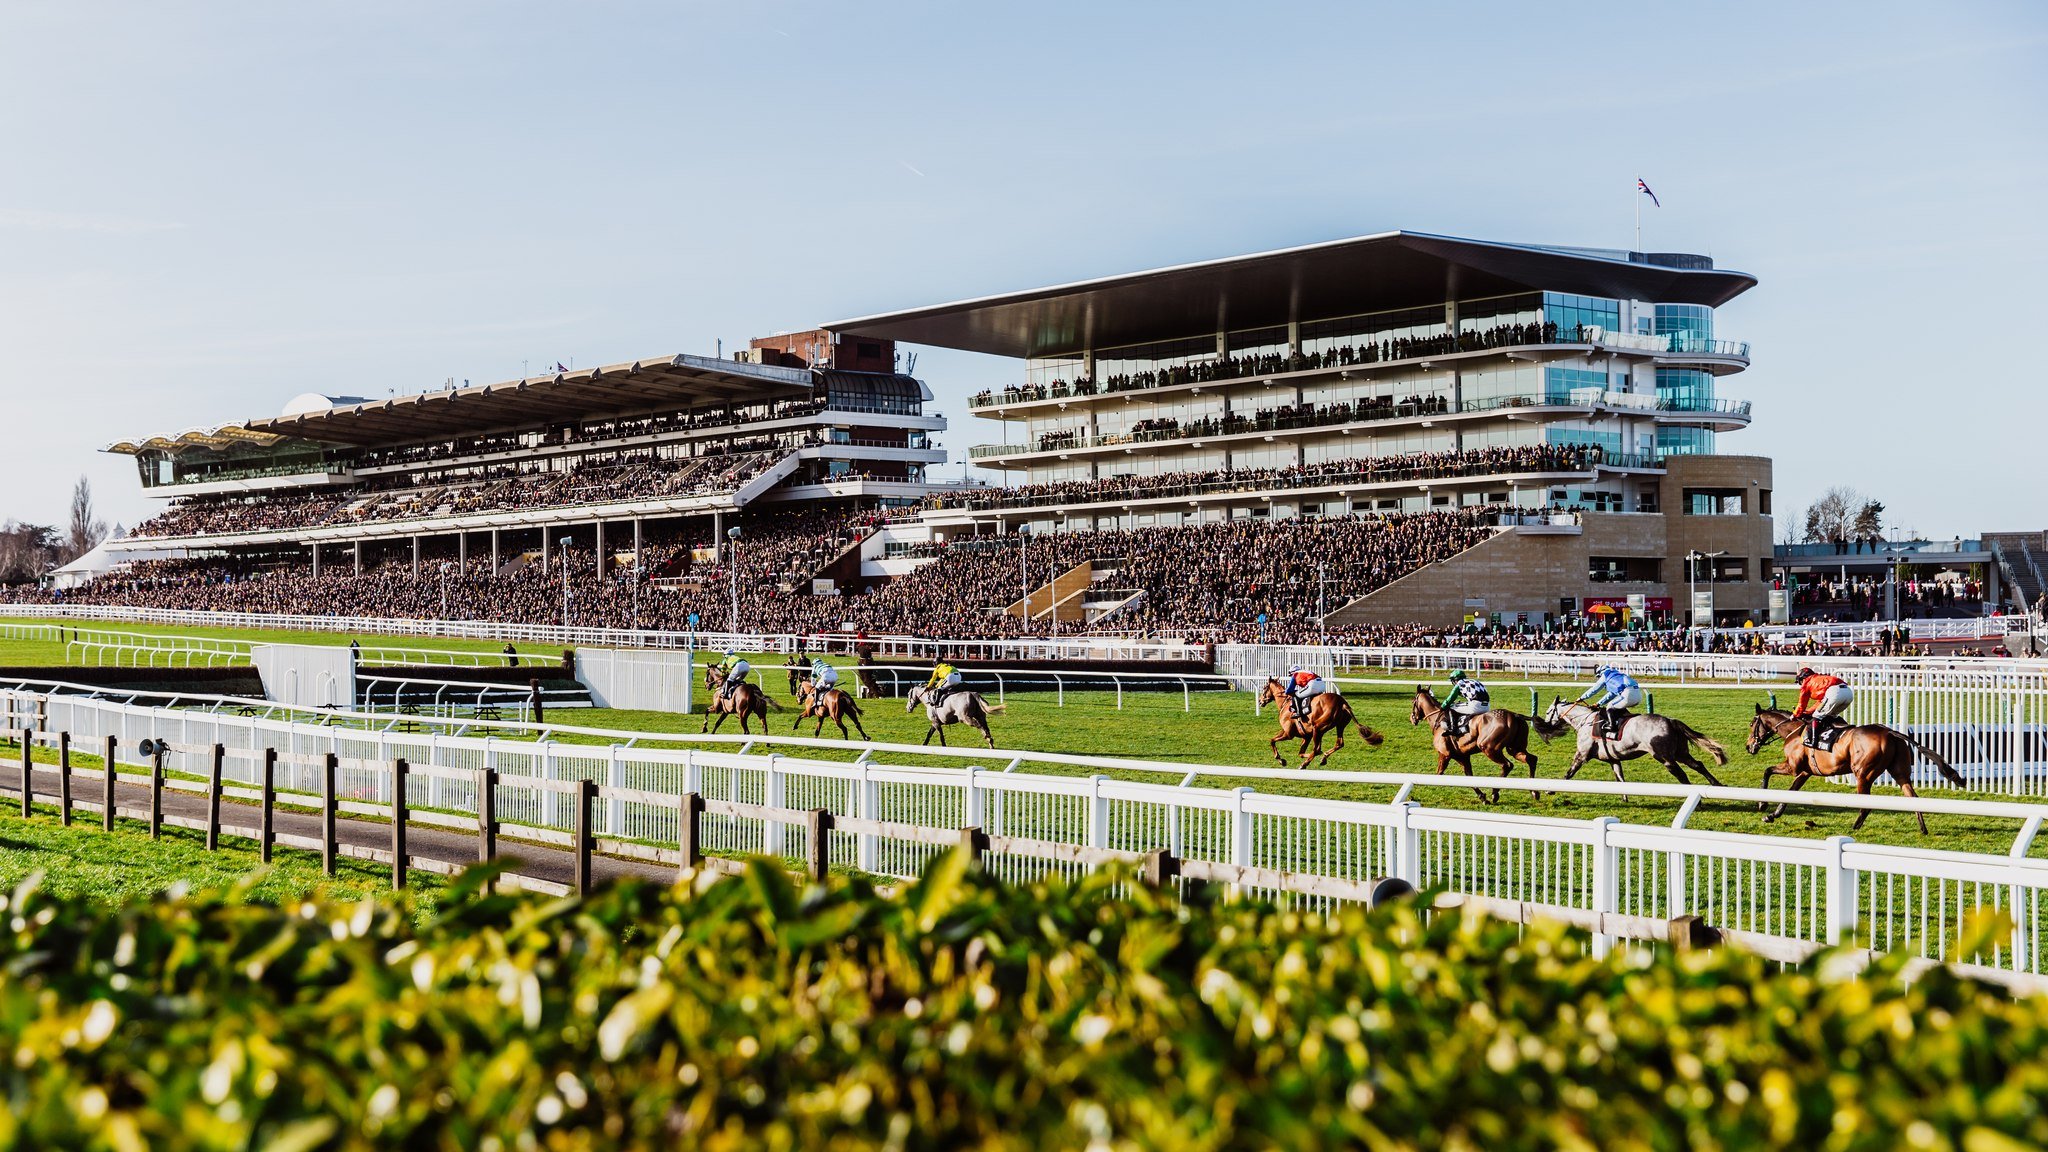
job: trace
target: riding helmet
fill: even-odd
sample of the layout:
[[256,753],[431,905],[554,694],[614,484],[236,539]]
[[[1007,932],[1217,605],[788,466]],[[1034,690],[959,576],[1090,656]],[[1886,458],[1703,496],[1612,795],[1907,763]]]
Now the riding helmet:
[[1469,677],[1464,670],[1454,670],[1450,672],[1448,679],[1453,683],[1465,680]]
[[1802,681],[1817,674],[1811,667],[1801,667],[1795,675],[1795,681]]

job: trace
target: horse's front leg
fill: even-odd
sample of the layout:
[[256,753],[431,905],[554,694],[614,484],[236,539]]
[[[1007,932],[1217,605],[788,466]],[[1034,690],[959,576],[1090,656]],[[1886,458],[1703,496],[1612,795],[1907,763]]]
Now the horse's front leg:
[[[1786,791],[1798,791],[1809,780],[1813,778],[1813,774],[1802,767],[1794,772],[1792,781]],[[1766,823],[1774,822],[1783,815],[1787,807],[1786,803],[1780,802],[1771,813],[1764,818]]]

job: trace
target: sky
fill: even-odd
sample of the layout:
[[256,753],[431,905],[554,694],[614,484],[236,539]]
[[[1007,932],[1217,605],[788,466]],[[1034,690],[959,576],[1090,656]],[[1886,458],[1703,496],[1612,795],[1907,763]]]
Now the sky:
[[[82,473],[108,519],[130,524],[150,514],[130,459],[98,452],[109,441],[273,414],[303,391],[371,396],[514,378],[557,361],[581,366],[743,346],[749,337],[905,307],[1392,229],[1549,244],[1630,247],[1639,176],[1664,203],[1641,208],[1644,248],[1703,253],[1762,282],[1718,313],[1717,336],[1752,342],[1753,368],[1721,382],[1722,395],[1755,401],[1754,427],[1722,438],[1721,450],[1774,457],[1780,519],[1838,483],[1885,502],[1888,524],[1935,537],[2048,526],[2039,368],[2015,355],[2043,330],[2030,279],[2048,254],[2040,203],[2048,164],[2048,7],[2038,3],[1608,4],[804,3],[232,2],[10,0],[0,12],[0,374],[10,445],[0,456],[0,517],[57,524]],[[966,395],[1022,379],[1021,362],[921,349],[916,371],[936,390],[955,459],[998,429],[966,414]]]

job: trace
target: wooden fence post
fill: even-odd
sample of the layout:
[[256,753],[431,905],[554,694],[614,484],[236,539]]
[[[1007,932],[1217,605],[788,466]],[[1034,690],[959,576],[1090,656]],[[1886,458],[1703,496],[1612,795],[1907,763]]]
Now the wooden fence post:
[[103,784],[103,830],[112,831],[115,826],[117,806],[116,801],[116,758],[118,741],[115,735],[106,735],[104,743],[102,770]]
[[221,796],[225,751],[224,745],[217,743],[213,746],[210,766],[207,805],[206,850],[210,852],[218,851],[221,813]]
[[686,873],[699,869],[703,863],[700,816],[704,808],[703,799],[698,792],[686,792],[680,796],[678,808],[680,871]]
[[71,739],[68,730],[59,733],[58,742],[58,771],[60,819],[63,826],[68,827],[72,824],[73,812],[72,779],[70,756]]
[[833,824],[832,814],[827,809],[818,808],[809,810],[806,817],[807,847],[807,875],[813,883],[822,883],[829,873],[830,859],[830,834]]
[[1141,867],[1141,875],[1145,884],[1156,889],[1168,887],[1179,874],[1179,859],[1163,848],[1153,850],[1145,854]]
[[322,768],[322,792],[323,800],[321,821],[322,837],[322,866],[324,874],[331,876],[336,875],[336,813],[338,778],[338,756],[331,752],[324,756]]
[[163,741],[157,740],[152,745],[150,768],[148,830],[151,840],[161,839],[163,804],[164,770],[163,766],[166,749]]
[[275,772],[278,756],[275,746],[265,748],[262,770],[259,830],[259,852],[261,861],[268,864],[272,860],[275,842],[274,818],[275,814]]
[[1675,952],[1689,952],[1710,949],[1722,943],[1722,935],[1719,929],[1709,924],[1702,918],[1696,915],[1684,915],[1668,921],[1668,942]]
[[[495,806],[495,793],[499,775],[495,769],[485,768],[477,771],[476,777],[479,862],[488,865],[495,859],[498,828]],[[494,890],[494,882],[486,881],[484,888],[486,892]]]
[[989,838],[978,825],[960,828],[960,850],[967,853],[971,865],[977,868],[981,866],[983,856],[988,850]]
[[593,840],[591,821],[592,807],[596,797],[596,785],[594,781],[582,779],[576,782],[576,809],[573,822],[575,843],[574,862],[574,888],[579,896],[588,894],[591,888]]
[[21,796],[21,815],[25,818],[30,817],[32,810],[32,775],[33,769],[32,752],[34,740],[34,729],[24,726],[20,731],[21,749],[20,773]]
[[404,890],[407,885],[407,819],[408,805],[406,791],[409,774],[409,763],[404,757],[392,760],[392,819],[391,828],[392,882],[394,890]]

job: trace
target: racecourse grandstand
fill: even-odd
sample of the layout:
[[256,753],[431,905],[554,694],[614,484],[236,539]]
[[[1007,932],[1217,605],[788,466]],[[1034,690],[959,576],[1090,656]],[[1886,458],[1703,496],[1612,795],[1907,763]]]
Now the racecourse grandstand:
[[[842,629],[968,637],[1090,631],[1227,639],[1391,636],[1413,625],[1560,628],[1627,621],[1686,623],[1684,592],[1705,585],[1695,620],[1762,621],[1771,578],[1770,461],[1717,454],[1717,437],[1747,426],[1749,404],[1720,397],[1717,381],[1748,366],[1748,347],[1714,338],[1715,310],[1755,283],[1700,256],[1548,248],[1394,233],[882,315],[758,341],[731,360],[684,355],[384,399],[300,397],[279,416],[115,444],[168,507],[111,548],[122,563],[69,598],[167,607],[560,622],[565,579],[571,623],[807,632]],[[969,408],[1004,431],[970,457],[1005,483],[934,484],[932,392],[897,366],[899,340],[1022,358],[1021,383],[973,396]]]

